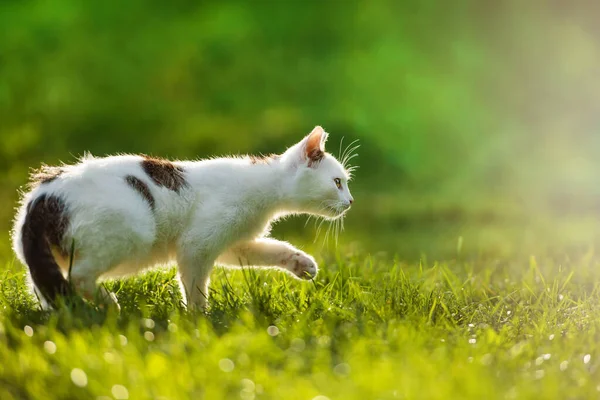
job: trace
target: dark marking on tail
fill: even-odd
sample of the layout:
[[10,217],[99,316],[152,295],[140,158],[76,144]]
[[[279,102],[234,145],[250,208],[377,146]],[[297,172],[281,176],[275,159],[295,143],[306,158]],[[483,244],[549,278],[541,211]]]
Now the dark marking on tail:
[[158,185],[177,192],[183,187],[188,185],[185,179],[183,168],[175,165],[168,160],[146,156],[141,163],[141,165],[146,174]]
[[69,223],[69,219],[64,202],[58,197],[50,195],[42,194],[28,205],[29,210],[23,224],[21,237],[25,261],[29,269],[34,284],[41,293],[53,306],[58,296],[67,296],[72,294],[71,288],[61,271],[52,254],[51,247],[55,247],[64,255],[69,254],[62,245],[64,235]]
[[127,175],[125,179],[128,185],[141,194],[148,203],[153,211],[155,207],[155,200],[147,184],[138,178],[132,175]]
[[62,167],[50,166],[46,165],[42,165],[39,169],[34,169],[31,171],[30,178],[29,187],[36,187],[41,184],[46,184],[51,182],[58,178],[64,171]]

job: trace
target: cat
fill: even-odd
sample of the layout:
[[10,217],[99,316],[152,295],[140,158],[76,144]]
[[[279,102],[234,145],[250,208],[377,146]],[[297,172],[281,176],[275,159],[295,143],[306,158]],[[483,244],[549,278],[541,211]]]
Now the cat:
[[307,136],[280,155],[259,158],[250,156],[174,162],[142,155],[123,155],[98,158],[86,154],[77,164],[56,167],[44,166],[32,174],[29,190],[23,193],[12,233],[13,249],[20,261],[29,268],[30,286],[45,308],[55,307],[59,298],[76,294],[118,306],[116,296],[97,284],[99,280],[133,275],[155,265],[176,262],[182,295],[188,308],[203,309],[207,308],[209,277],[214,264],[229,266],[278,267],[301,279],[313,279],[319,269],[313,257],[285,242],[268,237],[271,224],[284,215],[305,213],[333,220],[342,217],[354,202],[348,186],[351,170],[325,150],[326,132],[318,125]]

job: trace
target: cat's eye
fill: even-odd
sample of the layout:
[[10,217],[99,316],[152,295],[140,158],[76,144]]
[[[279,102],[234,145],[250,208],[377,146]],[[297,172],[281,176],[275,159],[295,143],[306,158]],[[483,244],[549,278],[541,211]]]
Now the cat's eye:
[[342,188],[341,179],[339,178],[335,178],[334,181],[337,187],[337,188],[341,190]]

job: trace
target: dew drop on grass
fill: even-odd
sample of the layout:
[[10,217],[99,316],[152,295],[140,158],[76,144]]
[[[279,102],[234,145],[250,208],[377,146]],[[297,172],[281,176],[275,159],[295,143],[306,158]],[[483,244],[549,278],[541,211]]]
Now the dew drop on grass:
[[222,371],[227,372],[231,372],[233,371],[235,367],[234,362],[230,359],[226,358],[219,360],[219,367]]
[[305,343],[303,339],[299,338],[295,338],[291,341],[290,345],[290,349],[293,351],[298,352],[302,352],[305,348]]
[[240,392],[240,398],[243,400],[253,400],[255,397],[255,385],[253,381],[249,379],[243,379],[242,378],[241,383],[242,388]]
[[588,364],[589,363],[591,359],[591,355],[590,354],[586,354],[583,358],[583,360],[584,364]]
[[346,363],[340,363],[334,367],[334,373],[339,376],[347,376],[350,374],[351,370],[350,365]]
[[535,379],[542,379],[544,377],[545,373],[545,371],[543,370],[536,370],[535,373]]
[[325,347],[329,346],[331,342],[331,338],[329,336],[325,335],[318,337],[318,345],[321,347]]
[[536,366],[540,366],[543,363],[544,359],[544,358],[540,356],[541,357],[536,358],[535,363]]
[[111,392],[113,396],[116,400],[125,400],[129,398],[129,394],[127,389],[125,386],[121,385],[114,385],[111,390]]
[[106,363],[111,364],[116,364],[117,360],[117,356],[113,353],[111,352],[105,352],[103,356]]
[[51,355],[56,353],[57,347],[55,343],[51,341],[48,341],[44,342],[44,349],[48,354],[52,354]]
[[241,380],[241,385],[244,391],[248,391],[253,392],[255,391],[255,383],[251,380],[246,378]]
[[119,335],[119,339],[121,346],[126,346],[128,344],[128,340],[126,336],[122,335]]
[[270,336],[274,337],[278,335],[279,334],[279,330],[277,326],[272,325],[267,328],[267,332]]
[[561,362],[559,367],[560,369],[560,371],[565,371],[568,367],[569,362],[568,361],[564,361],[562,362]]
[[550,334],[548,339],[551,341],[555,338],[555,335],[554,334]]
[[153,329],[155,327],[155,323],[154,320],[150,319],[143,319],[143,326],[147,328],[148,329]]
[[81,369],[77,368],[74,368],[71,372],[70,376],[72,381],[75,385],[79,387],[83,387],[87,386],[88,381],[86,373]]
[[144,338],[148,341],[150,342],[154,341],[155,337],[153,333],[150,331],[146,331],[144,334]]
[[34,332],[32,327],[28,325],[27,324],[24,328],[24,332],[28,337],[32,337]]
[[474,338],[472,338],[468,340],[468,343],[471,344],[476,344],[477,340]]
[[174,333],[176,333],[178,330],[178,326],[174,323],[169,323],[168,328],[169,332]]

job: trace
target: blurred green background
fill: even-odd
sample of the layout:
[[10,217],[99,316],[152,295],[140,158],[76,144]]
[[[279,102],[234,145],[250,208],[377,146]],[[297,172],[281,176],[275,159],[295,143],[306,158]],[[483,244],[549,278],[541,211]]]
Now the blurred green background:
[[[408,258],[455,255],[499,255],[533,251],[531,246],[557,252],[564,248],[587,253],[600,236],[595,227],[600,205],[600,39],[600,5],[531,1],[226,1],[104,1],[100,2],[3,0],[0,6],[0,227],[7,233],[17,200],[17,188],[25,183],[28,169],[44,163],[72,162],[86,150],[98,155],[136,151],[174,158],[194,158],[217,154],[283,151],[319,123],[330,133],[329,150],[337,154],[339,143],[360,139],[359,169],[352,187],[357,203],[350,213],[339,245]],[[277,227],[278,236],[312,239],[316,231],[312,225],[303,231],[303,220],[290,220]],[[1,251],[8,254],[8,240],[2,240]]]

